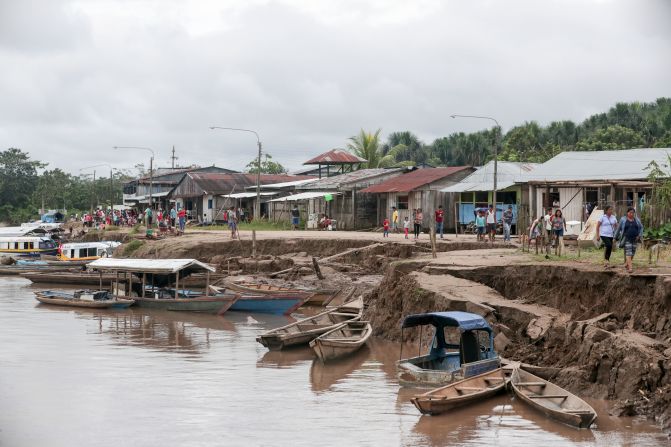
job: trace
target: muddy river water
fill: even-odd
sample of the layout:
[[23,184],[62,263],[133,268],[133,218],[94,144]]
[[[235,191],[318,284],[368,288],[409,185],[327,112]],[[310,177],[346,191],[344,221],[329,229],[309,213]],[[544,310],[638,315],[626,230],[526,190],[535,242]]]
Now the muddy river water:
[[567,445],[646,446],[668,445],[668,438],[647,420],[609,417],[605,402],[591,402],[599,413],[596,429],[580,431],[552,422],[506,395],[443,417],[421,416],[408,400],[415,393],[399,387],[394,375],[399,345],[373,339],[369,347],[347,360],[327,367],[314,360],[309,349],[270,353],[254,340],[260,332],[293,321],[287,317],[230,313],[223,317],[131,309],[115,311],[78,310],[38,305],[29,282],[15,278],[0,278],[0,447],[115,446],[448,446],[563,446]]

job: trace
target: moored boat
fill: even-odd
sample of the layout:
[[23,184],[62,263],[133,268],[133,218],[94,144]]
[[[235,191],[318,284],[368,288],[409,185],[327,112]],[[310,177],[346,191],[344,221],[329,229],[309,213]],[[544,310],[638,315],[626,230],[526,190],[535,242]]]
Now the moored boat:
[[37,300],[44,304],[76,307],[93,308],[125,308],[131,306],[135,301],[131,299],[126,299],[114,297],[110,292],[104,291],[91,291],[87,290],[70,292],[47,290],[34,292]]
[[204,293],[193,294],[179,287],[184,278],[196,272],[204,272],[209,281],[209,273],[216,271],[213,267],[193,259],[127,259],[101,258],[87,265],[87,269],[96,270],[101,277],[106,272],[111,272],[114,276],[113,289],[117,295],[128,297],[134,299],[137,306],[174,311],[203,312],[217,314],[223,314],[237,301],[238,295],[225,294],[214,296],[209,293],[209,289]]
[[363,298],[360,297],[352,301],[318,314],[266,332],[255,339],[270,350],[280,350],[289,347],[305,345],[315,338],[335,328],[345,322],[359,320],[363,311]]
[[365,345],[372,333],[372,328],[369,322],[365,321],[348,321],[319,336],[308,343],[322,362],[326,362],[349,355],[355,352]]
[[0,236],[0,256],[25,257],[38,257],[42,255],[55,255],[57,251],[56,243],[49,237],[35,236]]
[[305,294],[307,298],[305,304],[310,305],[325,305],[339,292],[334,289],[313,289],[293,288],[268,284],[261,284],[248,282],[232,281],[225,281],[224,284],[227,289],[237,292],[254,295],[264,294],[262,295],[285,294]]
[[103,241],[99,242],[89,242],[67,243],[59,245],[58,250],[58,259],[65,262],[90,261],[98,259],[102,257],[111,257],[114,250],[117,247],[122,244],[120,242],[110,241]]
[[[252,294],[243,293],[238,295],[238,299],[230,308],[231,311],[243,311],[253,313],[265,313],[287,315],[293,312],[303,305],[308,298],[305,294],[296,294],[286,293],[266,295]],[[220,296],[225,295],[225,289],[211,286],[208,288],[213,291],[215,296]]]
[[397,363],[399,383],[403,386],[434,387],[447,384],[484,373],[500,367],[500,360],[494,349],[492,329],[484,318],[474,313],[453,311],[449,312],[435,312],[412,315],[405,318],[402,324],[402,330],[408,328],[429,325],[434,327],[434,333],[428,354],[401,360]]
[[593,408],[580,398],[552,383],[519,368],[514,368],[510,382],[516,396],[522,401],[538,411],[556,420],[578,428],[589,428],[596,419],[597,415]]
[[458,407],[464,406],[473,403],[480,402],[505,390],[506,382],[505,372],[501,367],[492,371],[465,379],[436,389],[414,397],[410,400],[421,413],[433,415],[444,413]]

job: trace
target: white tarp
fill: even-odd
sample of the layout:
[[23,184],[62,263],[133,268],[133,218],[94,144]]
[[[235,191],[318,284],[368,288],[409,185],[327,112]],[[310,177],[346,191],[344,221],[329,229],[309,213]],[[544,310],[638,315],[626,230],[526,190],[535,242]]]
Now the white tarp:
[[271,202],[279,202],[294,201],[305,200],[323,197],[327,195],[338,195],[343,193],[333,192],[305,192],[278,198],[269,201]]
[[159,273],[166,274],[175,273],[182,270],[188,269],[193,272],[196,271],[204,271],[216,272],[215,268],[209,265],[194,259],[129,259],[107,258],[102,258],[87,264],[87,269],[93,269],[136,272]]
[[[242,193],[237,193],[221,195],[221,197],[232,198],[236,199],[253,198],[257,196],[256,192],[240,192]],[[261,192],[260,195],[263,196],[269,196],[276,195],[279,193],[273,192]]]

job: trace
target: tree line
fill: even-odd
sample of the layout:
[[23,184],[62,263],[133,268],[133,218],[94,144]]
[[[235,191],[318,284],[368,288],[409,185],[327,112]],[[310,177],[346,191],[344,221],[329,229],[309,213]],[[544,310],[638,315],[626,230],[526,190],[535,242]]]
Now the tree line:
[[426,144],[410,131],[392,132],[383,143],[380,136],[381,130],[373,132],[362,130],[348,141],[348,149],[360,157],[370,160],[366,167],[387,167],[420,165],[424,164],[435,166],[482,165],[493,158],[494,146],[498,145],[499,161],[543,162],[564,151],[588,151],[625,149],[649,147],[671,147],[671,98],[658,98],[655,102],[647,103],[636,102],[628,103],[618,103],[606,112],[592,115],[579,124],[569,120],[555,121],[544,126],[535,121],[526,122],[512,128],[502,135],[497,127],[470,133],[458,132]]
[[[0,152],[0,222],[17,224],[39,218],[38,211],[44,204],[44,209],[64,209],[71,213],[82,213],[96,206],[109,206],[111,198],[115,205],[122,202],[122,182],[132,178],[128,172],[120,171],[113,173],[113,182],[110,182],[109,174],[97,176],[94,183],[92,172],[79,175],[72,175],[58,168],[46,170],[47,164],[30,158],[29,154],[17,148],[11,148]],[[97,173],[105,172],[98,169]]]

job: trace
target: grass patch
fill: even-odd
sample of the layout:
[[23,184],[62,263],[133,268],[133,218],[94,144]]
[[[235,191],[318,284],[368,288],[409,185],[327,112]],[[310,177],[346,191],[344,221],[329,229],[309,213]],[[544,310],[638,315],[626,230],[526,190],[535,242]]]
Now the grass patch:
[[135,239],[126,244],[123,248],[123,252],[122,252],[124,256],[129,256],[131,255],[141,247],[144,245],[144,241],[139,240]]
[[[531,251],[531,255],[534,260],[538,262],[572,262],[580,262],[598,265],[603,265],[604,261],[604,248],[591,247],[586,249],[581,249],[579,254],[576,246],[569,246],[565,247],[566,253],[561,256],[556,256],[553,249],[550,253],[549,259],[545,259],[545,254],[535,254],[535,248],[532,244]],[[643,244],[639,244],[635,255],[633,261],[634,266],[647,267],[654,265],[656,258],[656,254],[649,249],[644,248]],[[661,246],[659,253],[659,258],[658,265],[663,265],[671,262],[671,247],[665,246]],[[624,248],[614,248],[610,260],[610,265],[615,265],[624,264]],[[648,258],[652,253],[652,264],[648,264]]]
[[120,230],[120,227],[114,225],[110,225],[105,227],[105,231],[116,231]]
[[[288,222],[273,222],[263,220],[265,221],[255,221],[251,223],[240,223],[237,228],[242,231],[249,231],[253,230],[262,231],[282,231],[291,229],[291,224]],[[228,231],[229,229],[227,225],[208,225],[210,226],[191,227],[192,229],[203,230],[211,230]],[[299,228],[303,228],[301,225]]]
[[140,230],[141,225],[140,224],[136,224],[136,225],[132,227],[132,229],[128,232],[129,236],[132,236],[138,233]]

